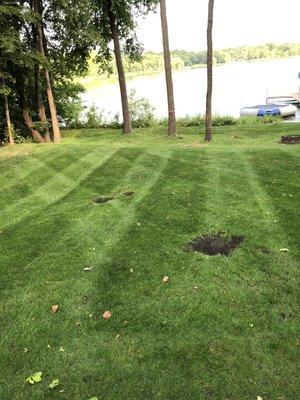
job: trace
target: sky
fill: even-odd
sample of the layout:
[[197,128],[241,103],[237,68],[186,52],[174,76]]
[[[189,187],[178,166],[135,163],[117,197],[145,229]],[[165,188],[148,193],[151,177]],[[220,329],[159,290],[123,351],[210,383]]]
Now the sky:
[[[275,43],[300,42],[300,0],[215,0],[214,41],[215,48],[237,47],[247,45],[253,45],[271,42]],[[171,49],[202,50],[206,48],[207,0],[166,0],[168,13],[170,44]],[[144,46],[146,51],[162,51],[160,20],[159,14],[153,14],[139,21],[138,35]]]

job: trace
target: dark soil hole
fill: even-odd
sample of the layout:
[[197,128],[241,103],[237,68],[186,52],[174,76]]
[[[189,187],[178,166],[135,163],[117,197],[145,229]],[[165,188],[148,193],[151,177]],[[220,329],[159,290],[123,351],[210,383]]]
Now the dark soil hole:
[[93,203],[98,204],[103,204],[107,203],[115,198],[113,197],[98,197],[100,198],[95,198],[93,201]]
[[287,136],[282,136],[281,139],[281,143],[286,144],[299,144],[300,142],[300,135],[285,135]]
[[200,252],[207,255],[215,255],[219,254],[227,256],[233,251],[244,241],[245,237],[243,236],[233,236],[228,238],[224,237],[221,233],[215,235],[196,238],[190,243],[188,245],[188,249],[193,251]]
[[123,195],[127,197],[130,197],[134,195],[134,192],[132,191],[126,191],[128,192],[124,192]]

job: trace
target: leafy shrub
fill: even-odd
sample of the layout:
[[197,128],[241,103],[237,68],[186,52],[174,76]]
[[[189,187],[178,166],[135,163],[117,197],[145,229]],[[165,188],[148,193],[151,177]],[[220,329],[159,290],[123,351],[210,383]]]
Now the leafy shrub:
[[136,91],[131,89],[129,97],[129,108],[131,113],[132,127],[142,128],[151,127],[156,124],[156,120],[154,114],[155,109],[150,103],[148,99],[143,97],[139,98],[136,95]]
[[92,105],[88,110],[85,116],[84,127],[87,128],[100,128],[104,126],[105,125],[105,121],[103,113],[103,111],[99,111],[97,107],[94,105]]
[[205,118],[204,116],[199,114],[200,115],[192,116],[187,116],[182,118],[178,118],[177,123],[178,126],[181,127],[195,127],[200,126],[205,124]]
[[252,116],[241,116],[237,121],[238,125],[242,126],[245,125],[251,125],[270,124],[277,123],[281,121],[281,117],[277,116],[266,116],[262,117]]
[[[194,116],[187,116],[183,118],[178,118],[177,121],[177,125],[180,127],[196,127],[205,125],[205,115],[199,115],[201,114]],[[223,126],[236,125],[238,120],[235,118],[231,116],[223,116],[216,115],[212,116],[212,125],[215,126]],[[164,126],[165,122],[167,125],[167,120],[160,120],[160,125]]]
[[[11,132],[13,139],[16,144],[18,144],[26,142],[26,138],[23,136],[22,135],[20,131],[14,127],[13,123],[11,126]],[[4,141],[7,142],[8,142],[8,135],[7,128],[5,128],[4,131]]]
[[228,115],[221,116],[217,115],[214,115],[212,118],[212,125],[215,126],[230,126],[235,125],[237,124],[237,120],[235,117]]

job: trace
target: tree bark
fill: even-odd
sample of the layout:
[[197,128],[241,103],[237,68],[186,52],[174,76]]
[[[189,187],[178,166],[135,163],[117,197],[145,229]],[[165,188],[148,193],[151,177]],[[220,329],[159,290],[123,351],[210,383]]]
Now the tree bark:
[[175,109],[174,94],[172,74],[172,69],[170,52],[169,43],[168,24],[167,17],[166,4],[166,0],[160,0],[160,8],[161,22],[163,42],[164,58],[165,71],[167,92],[168,106],[168,136],[176,136],[176,120]]
[[18,91],[20,109],[21,109],[24,121],[31,133],[36,142],[40,143],[44,143],[46,141],[45,140],[41,134],[33,127],[33,123],[32,119],[30,115],[28,104],[27,104],[25,96],[24,79],[22,75],[22,70],[21,72],[17,70],[15,72],[17,92]]
[[[53,140],[55,143],[59,143],[61,138],[60,130],[57,116],[57,112],[52,87],[49,70],[46,66],[44,69],[47,95],[51,118],[53,135]],[[44,34],[43,31],[43,26],[41,21],[39,20],[36,26],[37,28],[38,46],[39,51],[46,60],[46,57],[43,39]],[[41,5],[40,0],[34,0],[34,8],[37,14],[42,18]]]
[[126,81],[123,64],[120,44],[118,28],[116,24],[115,18],[112,12],[111,7],[111,1],[109,0],[107,8],[110,27],[113,41],[114,45],[114,50],[117,68],[121,97],[122,106],[123,122],[123,134],[131,134],[132,130],[131,118],[129,108]]
[[4,94],[4,108],[6,121],[7,129],[8,144],[12,145],[16,144],[14,142],[12,131],[12,127],[10,117],[9,107],[8,98],[6,94]]
[[40,120],[45,126],[45,142],[50,143],[51,141],[50,135],[47,118],[46,116],[46,112],[42,96],[40,84],[40,66],[36,63],[35,70],[35,84],[36,104],[38,115]]
[[208,9],[208,13],[207,36],[207,84],[206,107],[206,124],[205,141],[210,142],[212,139],[212,101],[213,79],[213,40],[212,36],[213,26],[214,2],[214,0],[209,0]]

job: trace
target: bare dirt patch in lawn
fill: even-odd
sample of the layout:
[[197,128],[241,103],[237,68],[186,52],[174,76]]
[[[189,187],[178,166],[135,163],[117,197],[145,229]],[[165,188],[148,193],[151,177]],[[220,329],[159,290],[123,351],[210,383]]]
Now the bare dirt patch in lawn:
[[134,191],[127,191],[122,194],[126,197],[132,197],[134,195]]
[[105,204],[114,199],[115,198],[111,196],[107,196],[105,197],[101,197],[93,199],[93,203],[98,204]]
[[300,135],[286,135],[281,137],[281,143],[284,144],[300,144]]
[[200,252],[207,255],[215,255],[219,254],[223,255],[228,256],[244,241],[245,237],[243,236],[238,236],[226,237],[221,233],[214,235],[206,236],[195,238],[192,242],[187,245],[187,250],[191,251]]

